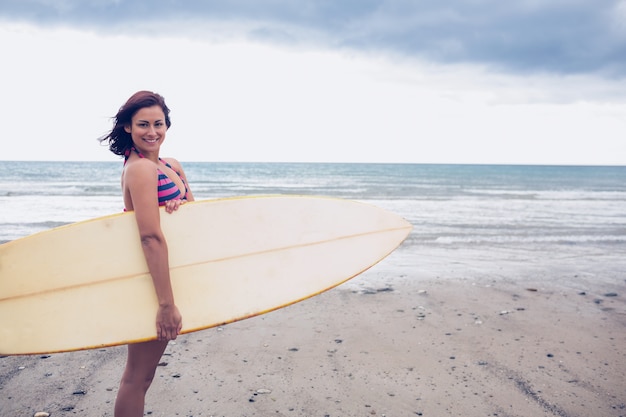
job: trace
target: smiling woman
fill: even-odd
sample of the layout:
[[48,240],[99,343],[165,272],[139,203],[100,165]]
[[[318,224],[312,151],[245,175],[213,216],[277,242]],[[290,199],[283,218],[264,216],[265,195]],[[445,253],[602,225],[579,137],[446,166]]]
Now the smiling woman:
[[174,212],[185,202],[194,200],[181,165],[176,159],[160,159],[159,153],[171,123],[169,116],[170,111],[161,95],[147,91],[139,91],[129,98],[116,114],[114,126],[109,133],[101,138],[101,142],[108,142],[112,153],[126,157],[122,177],[122,191],[126,210],[134,212],[144,254],[153,283],[159,306],[156,318],[157,340],[128,345],[127,365],[122,378],[115,407],[115,417],[143,417],[145,396],[154,376],[158,362],[170,340],[175,340],[182,328],[182,318],[174,299],[170,277],[167,242],[161,229],[159,206],[165,206],[165,211],[170,214]]
[[[122,106],[115,117],[116,122],[111,132],[101,138],[100,141],[109,143],[109,148],[114,154],[122,156],[128,156],[133,145],[143,148],[142,139],[144,136],[154,138],[160,137],[159,145],[163,142],[167,129],[171,127],[170,110],[161,96],[147,91],[139,91],[129,98],[125,105]],[[135,145],[135,140],[140,143]],[[150,142],[155,142],[155,140],[150,140]]]

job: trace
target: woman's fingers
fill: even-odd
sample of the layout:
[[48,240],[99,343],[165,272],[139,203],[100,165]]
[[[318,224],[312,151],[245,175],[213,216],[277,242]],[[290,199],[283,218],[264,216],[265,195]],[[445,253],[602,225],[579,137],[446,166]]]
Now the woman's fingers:
[[156,327],[158,340],[175,340],[182,329],[182,318],[178,309],[174,306],[166,308],[161,308],[160,306],[157,316],[157,320]]
[[177,210],[186,201],[179,199],[172,199],[174,200],[169,200],[165,202],[165,208],[166,212],[171,213]]

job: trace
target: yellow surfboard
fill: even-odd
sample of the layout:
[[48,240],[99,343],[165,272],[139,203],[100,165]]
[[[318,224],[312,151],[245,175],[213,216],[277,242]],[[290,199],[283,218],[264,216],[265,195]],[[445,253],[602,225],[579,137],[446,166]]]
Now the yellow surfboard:
[[[262,314],[297,302],[339,285],[374,265],[398,247],[413,227],[399,216],[370,205],[347,200],[300,196],[269,196],[210,200],[185,204],[174,214],[161,213],[162,227],[168,243],[171,277],[175,299],[183,318],[183,333],[209,328]],[[60,352],[103,347],[155,339],[156,298],[139,239],[133,212],[112,215],[49,230],[0,245],[0,355]]]

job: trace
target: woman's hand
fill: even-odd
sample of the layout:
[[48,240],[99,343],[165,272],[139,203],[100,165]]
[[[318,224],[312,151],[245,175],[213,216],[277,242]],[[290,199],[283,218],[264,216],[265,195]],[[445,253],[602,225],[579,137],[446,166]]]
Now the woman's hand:
[[174,304],[169,306],[160,306],[157,313],[156,326],[158,340],[175,340],[182,330],[182,317],[178,309]]
[[181,199],[173,199],[165,202],[165,210],[167,213],[171,213],[177,210],[185,201]]

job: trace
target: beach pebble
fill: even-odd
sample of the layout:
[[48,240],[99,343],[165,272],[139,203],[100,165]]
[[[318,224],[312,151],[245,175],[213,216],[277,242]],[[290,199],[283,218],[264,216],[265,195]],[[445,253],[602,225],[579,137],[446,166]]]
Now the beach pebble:
[[604,293],[605,297],[617,297],[618,295],[618,294],[614,292],[610,292],[605,294]]
[[268,389],[257,389],[256,392],[258,394],[270,394],[272,391]]
[[45,412],[36,412],[34,415],[34,417],[49,417],[50,415],[49,413]]
[[511,312],[507,310],[503,310],[498,314],[502,315],[506,315],[510,313]]

